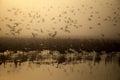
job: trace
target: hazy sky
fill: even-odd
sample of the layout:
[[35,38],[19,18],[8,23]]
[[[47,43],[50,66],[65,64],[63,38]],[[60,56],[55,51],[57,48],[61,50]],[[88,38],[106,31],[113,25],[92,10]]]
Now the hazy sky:
[[120,1],[118,0],[0,0],[0,37],[41,37],[39,38],[46,37],[79,37],[77,38],[84,37],[89,37],[108,38],[120,38]]

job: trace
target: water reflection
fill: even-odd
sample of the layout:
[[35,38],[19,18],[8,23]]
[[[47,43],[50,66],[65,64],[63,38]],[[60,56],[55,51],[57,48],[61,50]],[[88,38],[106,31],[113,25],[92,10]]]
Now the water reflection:
[[[8,80],[9,78],[14,76],[15,80],[24,80],[25,78],[31,80],[33,80],[33,78],[39,79],[41,77],[45,80],[50,80],[44,76],[51,77],[51,79],[56,80],[58,76],[61,76],[61,78],[65,77],[66,80],[78,80],[82,79],[87,80],[93,80],[95,77],[96,79],[94,80],[115,80],[119,80],[120,79],[119,75],[120,71],[120,52],[114,52],[108,53],[104,51],[99,52],[99,53],[94,51],[90,52],[85,51],[79,52],[76,51],[72,49],[70,49],[65,51],[65,54],[63,54],[58,51],[45,50],[39,51],[31,51],[27,52],[19,51],[15,52],[11,51],[7,51],[0,53],[0,79],[3,80]],[[18,78],[19,76],[24,77],[19,79]],[[5,78],[4,75],[7,76],[9,77],[7,78]],[[31,76],[29,79],[28,75],[32,75]],[[14,80],[12,77],[10,80]],[[101,75],[102,77],[98,76]],[[10,75],[7,75],[8,74]],[[25,75],[22,75],[23,74]],[[38,75],[39,74],[41,75]]]
[[94,64],[94,66],[97,64],[99,64],[101,60],[104,61],[105,65],[114,63],[115,61],[120,67],[120,52],[114,52],[108,53],[104,51],[99,52],[99,53],[94,51],[90,52],[82,51],[83,52],[78,52],[73,49],[70,49],[66,50],[64,54],[63,54],[58,51],[45,50],[39,51],[28,51],[30,52],[17,51],[16,53],[12,51],[8,51],[8,50],[4,52],[0,53],[0,65],[4,64],[2,65],[4,65],[4,69],[7,63],[14,63],[15,67],[21,66],[22,63],[27,62],[30,64],[39,64],[37,65],[45,64],[49,65],[53,64],[51,65],[57,64],[57,66],[61,64],[67,65],[68,64],[79,64],[89,62]]

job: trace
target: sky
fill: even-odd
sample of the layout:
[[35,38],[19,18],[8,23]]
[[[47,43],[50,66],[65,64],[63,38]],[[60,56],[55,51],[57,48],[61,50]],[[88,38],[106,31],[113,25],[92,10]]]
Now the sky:
[[43,38],[43,37],[50,38],[56,38],[60,37],[65,38],[79,38],[83,37],[98,38],[105,38],[120,39],[120,1],[118,0],[0,0],[0,37],[17,37],[19,38],[24,37]]

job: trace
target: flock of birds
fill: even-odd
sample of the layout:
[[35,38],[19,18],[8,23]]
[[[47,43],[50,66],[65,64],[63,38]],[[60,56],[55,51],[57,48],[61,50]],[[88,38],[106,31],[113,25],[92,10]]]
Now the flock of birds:
[[[23,31],[26,30],[30,33],[33,38],[38,37],[39,37],[39,34],[46,34],[51,37],[55,37],[56,35],[61,34],[60,30],[61,31],[64,33],[72,34],[74,28],[75,29],[80,29],[85,26],[88,25],[88,28],[90,30],[94,29],[92,28],[94,27],[90,26],[87,24],[85,25],[81,24],[78,19],[75,19],[75,17],[77,17],[81,14],[85,14],[84,9],[88,8],[89,12],[90,12],[88,18],[87,16],[86,21],[91,22],[96,19],[96,20],[100,21],[101,20],[107,23],[107,22],[111,22],[114,24],[111,26],[118,26],[120,22],[120,12],[119,14],[120,7],[118,7],[114,10],[113,11],[113,16],[108,16],[104,17],[104,18],[100,16],[100,11],[95,9],[95,7],[91,6],[81,5],[81,8],[76,8],[68,6],[65,7],[65,9],[63,9],[60,7],[56,8],[61,12],[56,13],[55,11],[56,7],[51,6],[48,8],[46,8],[44,7],[45,12],[40,11],[36,11],[32,10],[28,11],[27,12],[20,8],[15,8],[7,9],[7,13],[10,15],[7,17],[0,17],[0,23],[5,23],[5,26],[3,27],[7,27],[9,30],[9,32],[6,32],[5,35],[11,36],[9,35],[16,36],[17,36],[25,32]],[[102,24],[102,22],[97,22],[95,26],[101,26]],[[103,37],[106,35],[103,33],[99,34]],[[118,36],[120,36],[120,33],[117,33]],[[2,31],[2,28],[0,28],[0,31]],[[54,27],[49,27],[49,26],[53,26]],[[107,5],[109,5],[108,3]],[[112,6],[111,4],[110,6]],[[23,27],[24,26],[26,27]],[[46,26],[48,27],[45,27]]]

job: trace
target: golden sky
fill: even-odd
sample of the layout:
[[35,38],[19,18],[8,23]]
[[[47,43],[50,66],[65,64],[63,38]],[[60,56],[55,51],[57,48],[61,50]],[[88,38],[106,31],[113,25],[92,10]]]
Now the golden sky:
[[120,31],[119,33],[120,27],[120,1],[118,0],[0,0],[0,37],[39,37],[37,38],[46,37],[53,37],[51,38],[58,37],[69,37],[74,38],[79,37],[77,38],[85,37],[89,37],[108,38],[120,38]]

